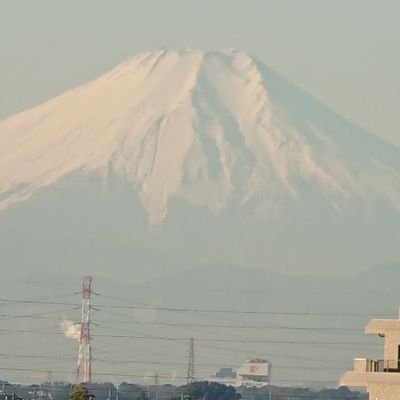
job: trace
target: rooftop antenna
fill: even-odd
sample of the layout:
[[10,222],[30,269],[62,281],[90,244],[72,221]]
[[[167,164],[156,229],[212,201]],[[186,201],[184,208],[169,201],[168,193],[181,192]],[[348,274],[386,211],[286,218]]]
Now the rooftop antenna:
[[159,376],[158,372],[156,372],[154,378],[154,382],[155,386],[158,386],[159,384]]

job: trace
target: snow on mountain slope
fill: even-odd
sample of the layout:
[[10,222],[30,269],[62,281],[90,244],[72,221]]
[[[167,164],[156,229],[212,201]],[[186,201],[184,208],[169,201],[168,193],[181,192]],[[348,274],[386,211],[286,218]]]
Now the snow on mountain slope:
[[241,52],[208,53],[189,50],[185,51],[156,51],[139,54],[98,79],[59,96],[37,107],[0,122],[0,210],[25,200],[40,190],[72,175],[87,176],[94,173],[107,181],[109,175],[118,178],[135,188],[151,222],[155,224],[162,222],[168,211],[169,202],[177,197],[197,206],[207,207],[211,213],[217,214],[228,207],[253,206],[255,211],[269,218],[283,213],[286,202],[295,201],[310,189],[316,192],[332,207],[340,212],[353,202],[369,208],[374,202],[384,200],[400,210],[400,151],[345,121],[253,59]]

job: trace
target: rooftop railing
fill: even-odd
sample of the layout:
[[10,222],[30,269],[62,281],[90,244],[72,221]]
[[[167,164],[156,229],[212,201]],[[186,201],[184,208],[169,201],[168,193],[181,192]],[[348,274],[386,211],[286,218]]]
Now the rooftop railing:
[[373,372],[400,372],[400,360],[377,360],[374,362],[375,366],[375,371]]
[[360,359],[354,359],[354,372],[374,372],[395,373],[400,373],[400,360],[382,360]]

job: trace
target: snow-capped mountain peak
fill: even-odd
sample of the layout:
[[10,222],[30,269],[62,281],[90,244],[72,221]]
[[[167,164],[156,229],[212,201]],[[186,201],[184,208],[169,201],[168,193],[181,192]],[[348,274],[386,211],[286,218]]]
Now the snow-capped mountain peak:
[[40,190],[72,176],[86,177],[93,174],[107,181],[110,177],[125,182],[135,189],[152,223],[161,223],[167,214],[172,199],[181,199],[195,206],[205,207],[214,215],[230,207],[253,207],[255,211],[268,217],[280,215],[290,202],[295,202],[310,190],[317,193],[339,212],[354,201],[370,206],[379,198],[400,209],[400,151],[347,122],[246,54],[236,51],[213,53],[192,50],[180,51],[158,50],[137,55],[96,80],[61,95],[41,105],[0,122],[0,209],[29,198]]

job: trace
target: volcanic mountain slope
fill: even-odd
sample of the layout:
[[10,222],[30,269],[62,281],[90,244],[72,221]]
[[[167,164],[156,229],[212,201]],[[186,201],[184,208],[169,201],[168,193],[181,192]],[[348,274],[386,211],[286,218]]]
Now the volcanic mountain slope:
[[0,207],[4,209],[16,202],[25,200],[40,189],[72,175],[96,174],[107,180],[110,175],[126,182],[136,189],[152,223],[160,223],[165,218],[171,198],[183,199],[197,206],[207,207],[214,215],[227,208],[253,204],[255,209],[268,217],[280,215],[287,201],[294,201],[312,186],[334,209],[341,210],[352,202],[369,206],[378,198],[400,208],[400,151],[360,131],[284,81],[266,67],[241,52],[207,53],[196,51],[171,52],[157,51],[141,54],[122,64],[104,76],[35,108],[3,121],[0,126]]
[[400,259],[398,244],[400,228],[400,150],[348,122],[256,60],[243,53],[235,51],[214,53],[187,51],[155,51],[139,54],[103,76],[34,108],[0,122],[0,260],[2,264],[51,269],[56,265],[67,267],[74,265],[77,272],[89,265],[98,273],[99,264],[121,266],[121,271],[141,268],[144,272],[177,269],[217,262],[290,270],[308,270],[359,268]]

